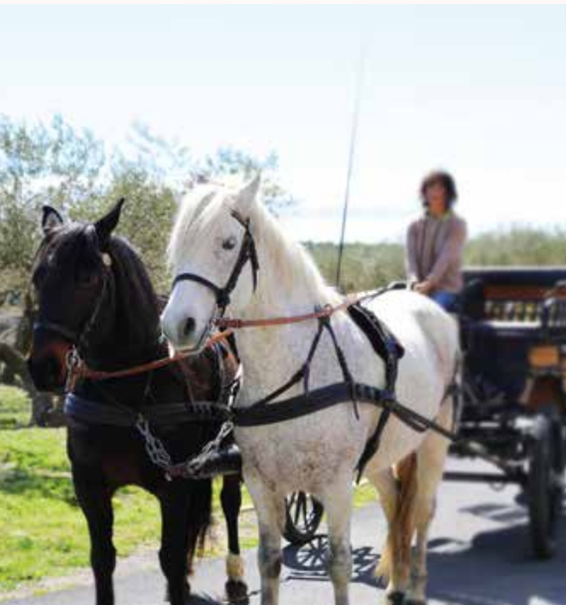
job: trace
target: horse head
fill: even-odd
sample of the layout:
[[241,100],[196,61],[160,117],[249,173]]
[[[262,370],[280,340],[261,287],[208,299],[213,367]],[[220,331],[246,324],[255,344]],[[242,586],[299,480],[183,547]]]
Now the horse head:
[[37,305],[37,312],[28,366],[37,389],[57,391],[65,385],[67,374],[67,360],[72,349],[76,348],[81,355],[89,355],[93,349],[113,329],[114,315],[114,279],[112,267],[111,235],[119,221],[123,200],[120,200],[105,216],[93,223],[67,223],[57,210],[46,205],[43,209],[42,223],[43,239],[37,252],[32,271],[32,284]]
[[260,181],[259,175],[239,189],[231,189],[219,186],[199,186],[184,199],[174,228],[169,248],[169,259],[175,278],[170,299],[162,315],[162,328],[170,343],[178,350],[200,350],[214,325],[214,321],[225,312],[229,304],[231,310],[243,308],[247,306],[256,288],[259,267],[254,237],[254,222],[260,215],[261,206],[257,200]]

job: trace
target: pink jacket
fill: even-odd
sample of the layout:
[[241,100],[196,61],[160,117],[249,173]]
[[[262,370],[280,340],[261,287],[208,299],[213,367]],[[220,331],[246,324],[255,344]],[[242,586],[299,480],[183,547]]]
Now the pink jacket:
[[406,267],[408,279],[412,281],[430,280],[436,290],[446,291],[455,293],[460,291],[463,285],[462,272],[463,252],[467,234],[466,222],[453,211],[440,218],[436,218],[426,214],[410,224],[407,232],[406,255]]

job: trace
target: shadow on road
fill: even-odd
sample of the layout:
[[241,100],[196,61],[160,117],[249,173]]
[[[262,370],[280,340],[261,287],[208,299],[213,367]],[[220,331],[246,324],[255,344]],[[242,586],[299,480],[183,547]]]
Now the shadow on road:
[[[566,524],[563,523],[559,533],[556,556],[553,560],[542,561],[534,559],[530,549],[529,527],[525,522],[515,525],[483,532],[476,535],[471,543],[466,542],[460,543],[450,539],[439,539],[431,542],[429,556],[429,596],[437,600],[462,605],[496,604],[531,605],[535,602],[565,603],[564,582],[564,571],[566,564]],[[492,515],[493,510],[489,509],[488,514]]]
[[[471,542],[455,540],[451,537],[438,537],[431,541],[429,555],[429,597],[434,600],[463,605],[530,605],[534,602],[566,603],[564,588],[564,570],[566,566],[566,524],[563,519],[559,532],[556,557],[552,560],[540,561],[533,558],[530,548],[529,527],[525,520],[525,512],[506,505],[492,505],[472,507],[464,512],[487,519],[513,524],[476,534]],[[287,546],[284,550],[284,563],[288,571],[285,582],[308,581],[329,582],[325,567],[327,537],[322,535],[302,547]],[[354,562],[352,583],[360,583],[377,588],[381,587],[372,573],[380,555],[371,547],[360,547],[353,550]],[[459,531],[452,531],[451,535],[457,535]]]
[[[556,559],[538,562],[531,554],[529,530],[525,510],[512,503],[502,501],[501,505],[490,503],[461,508],[460,512],[481,520],[483,528],[486,521],[491,527],[473,535],[471,541],[456,538],[463,533],[456,527],[447,527],[446,520],[441,524],[443,532],[431,540],[429,547],[429,596],[431,601],[461,605],[531,605],[538,603],[566,604],[564,588],[564,570],[566,566],[566,523],[564,518],[559,529]],[[325,563],[326,559],[327,537],[321,534],[303,547],[288,545],[283,549],[284,569],[282,577],[282,588],[290,585],[308,592],[310,583],[329,583]],[[372,573],[380,557],[376,548],[361,546],[353,549],[353,570],[352,583],[376,589],[376,602],[380,600],[377,589],[382,587]],[[191,600],[191,605],[221,605],[221,601],[202,595]],[[256,602],[257,593],[252,593],[252,603]]]
[[[318,535],[311,542],[301,547],[289,545],[283,549],[283,558],[284,564],[290,572],[287,577],[287,581],[297,580],[306,581],[310,580],[323,581],[329,581],[327,574],[325,561],[326,561],[327,535]],[[372,547],[360,547],[353,550],[353,567],[352,582],[365,584],[377,587],[379,586],[373,573],[374,569],[379,558],[379,554]]]

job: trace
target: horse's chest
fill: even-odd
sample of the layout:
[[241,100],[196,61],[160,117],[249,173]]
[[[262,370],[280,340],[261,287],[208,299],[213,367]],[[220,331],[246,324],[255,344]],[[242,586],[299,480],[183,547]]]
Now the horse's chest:
[[69,435],[69,455],[75,467],[82,468],[98,469],[108,484],[116,486],[133,484],[142,486],[144,479],[145,455],[136,436],[131,431],[122,429],[106,429],[103,433],[96,429],[86,428],[82,430],[72,430]]

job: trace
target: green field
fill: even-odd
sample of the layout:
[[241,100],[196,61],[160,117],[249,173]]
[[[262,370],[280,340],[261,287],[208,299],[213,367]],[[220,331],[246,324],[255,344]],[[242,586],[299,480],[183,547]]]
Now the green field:
[[24,392],[15,388],[5,386],[0,383],[0,430],[22,427],[26,426],[29,422],[31,414],[30,403]]
[[[3,428],[0,434],[0,595],[23,585],[32,584],[45,578],[66,575],[79,568],[87,567],[89,545],[86,524],[74,496],[65,449],[65,429],[28,428],[15,430]],[[160,530],[157,500],[137,488],[127,488],[120,491],[115,498],[115,539],[119,555],[126,556],[143,546],[157,546]],[[19,390],[0,386],[0,408],[8,426],[14,426],[19,415],[28,416],[28,403]],[[243,520],[242,545],[248,549],[256,545],[255,516],[250,511]],[[363,505],[373,499],[373,490],[365,484],[356,492],[356,505]],[[224,549],[224,541],[219,539],[218,543],[209,544],[205,554],[220,554]],[[219,508],[218,496],[219,486],[218,481],[215,485],[215,511]],[[244,506],[250,507],[250,497],[244,489]],[[223,526],[221,515],[217,513],[218,528]]]
[[[0,591],[12,589],[23,582],[36,581],[45,577],[63,575],[74,568],[88,566],[88,541],[85,523],[74,496],[65,451],[64,429],[0,430],[0,553]],[[156,501],[139,490],[130,488],[120,492],[115,499],[116,523],[116,543],[120,555],[127,555],[140,545],[153,542],[158,535],[159,525]]]

